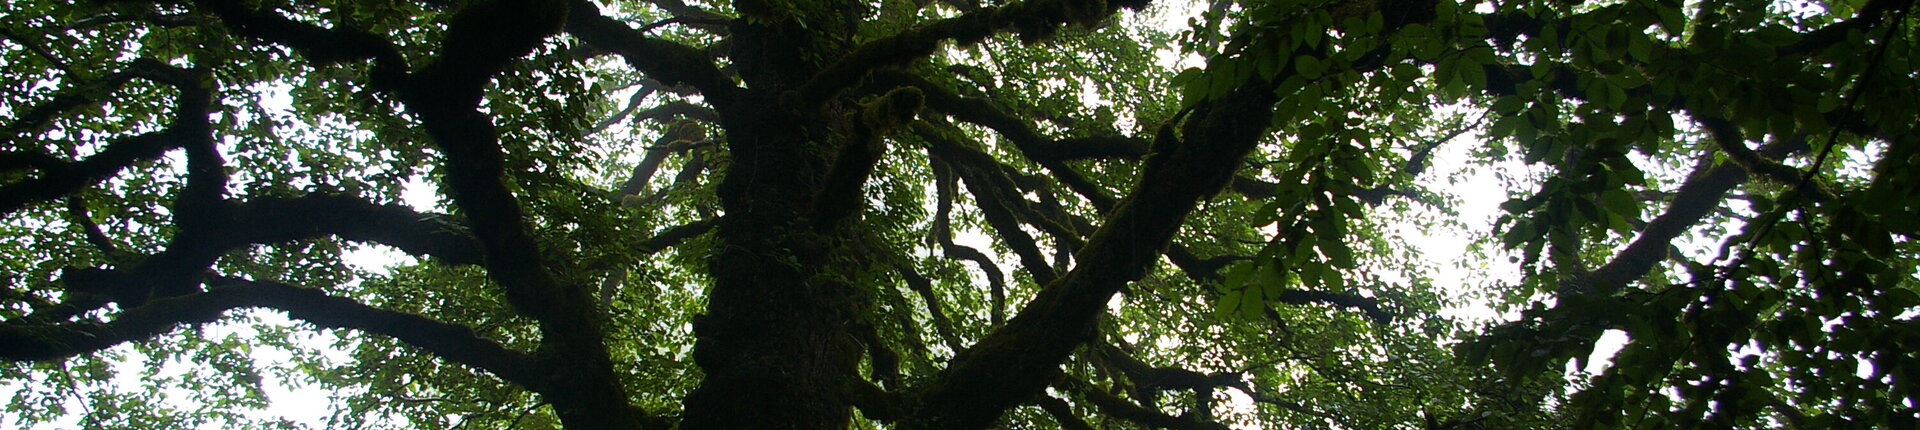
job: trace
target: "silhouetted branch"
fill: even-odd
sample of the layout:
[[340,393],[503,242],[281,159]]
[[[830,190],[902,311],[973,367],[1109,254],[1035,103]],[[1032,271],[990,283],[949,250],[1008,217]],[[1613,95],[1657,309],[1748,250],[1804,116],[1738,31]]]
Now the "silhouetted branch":
[[974,248],[957,244],[953,241],[951,225],[952,209],[957,187],[957,179],[948,163],[939,159],[932,159],[931,163],[936,183],[936,211],[931,232],[946,257],[971,261],[983,272],[989,283],[991,308],[989,312],[991,325],[1000,325],[1004,320],[1004,313],[1006,282],[1000,269],[988,255]]
[[394,46],[382,37],[362,30],[347,28],[326,28],[293,20],[272,11],[254,10],[241,1],[231,0],[197,0],[196,4],[211,11],[226,25],[239,34],[290,47],[310,61],[319,65],[337,64],[348,61],[372,60],[372,82],[374,87],[386,90],[396,90],[409,68],[404,58]]
[[526,355],[479,336],[468,327],[434,320],[419,315],[373,308],[349,299],[327,295],[320,290],[296,287],[279,283],[222,278],[205,292],[183,296],[157,299],[140,306],[124,310],[109,322],[26,323],[15,321],[0,322],[0,357],[10,361],[35,361],[55,359],[93,352],[126,342],[144,340],[172,330],[179,325],[197,325],[215,321],[226,311],[247,308],[265,308],[285,311],[293,318],[328,328],[347,328],[391,337],[452,361],[482,369],[502,379],[538,390],[546,386],[544,373],[537,372]]
[[1225,430],[1230,427],[1217,422],[1199,420],[1189,416],[1172,416],[1161,412],[1156,408],[1138,405],[1103,391],[1087,382],[1069,379],[1061,384],[1062,388],[1079,394],[1106,414],[1154,428],[1177,430]]
[[[41,175],[0,186],[0,214],[11,213],[31,204],[56,199],[109,178],[137,162],[157,159],[167,151],[210,139],[206,117],[210,112],[211,90],[199,84],[204,71],[176,68],[153,60],[137,60],[125,71],[108,80],[112,85],[88,87],[98,89],[116,88],[132,77],[143,77],[174,86],[180,91],[175,98],[172,120],[164,130],[110,140],[105,148],[82,160],[64,163],[40,152],[8,152],[10,167],[31,167],[41,170]],[[38,129],[54,116],[82,105],[97,102],[83,89],[69,95],[58,95],[48,102],[35,106],[9,124],[6,138],[13,139],[12,134]]]
[[976,203],[989,225],[1019,258],[1022,265],[1036,281],[1043,284],[1050,282],[1057,277],[1034,239],[1019,227],[1021,218],[1016,214],[1031,211],[1023,198],[1008,195],[1010,190],[1017,189],[1017,185],[1000,172],[991,156],[947,137],[943,132],[923,123],[913,125],[918,136],[929,143],[929,154],[947,163],[975,197]]
[[1043,394],[1034,402],[1057,421],[1064,430],[1095,430],[1091,425],[1073,413],[1069,404],[1059,398]]
[[1148,4],[1148,0],[1119,0],[1108,2],[1093,0],[1031,0],[991,7],[922,25],[897,34],[866,42],[847,55],[813,76],[798,92],[808,105],[819,103],[860,82],[871,71],[912,61],[929,55],[942,43],[951,40],[963,45],[974,44],[997,32],[1012,30],[1026,40],[1037,40],[1052,35],[1061,25],[1073,22],[1091,26],[1122,8],[1141,9]]
[[620,55],[629,64],[643,73],[668,85],[687,84],[699,89],[706,97],[707,101],[723,111],[728,109],[734,94],[740,90],[727,75],[723,74],[710,56],[694,48],[676,43],[649,37],[623,23],[600,14],[592,3],[582,0],[571,0],[566,26],[567,32],[594,46]]

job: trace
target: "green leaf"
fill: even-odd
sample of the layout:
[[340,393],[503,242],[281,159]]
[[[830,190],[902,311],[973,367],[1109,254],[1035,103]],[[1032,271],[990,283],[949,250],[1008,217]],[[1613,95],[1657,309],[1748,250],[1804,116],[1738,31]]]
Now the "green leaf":
[[1311,55],[1301,55],[1294,59],[1295,72],[1308,80],[1320,78],[1325,71],[1326,67],[1322,60]]
[[1502,96],[1496,99],[1492,107],[1494,112],[1504,115],[1513,115],[1518,113],[1526,107],[1526,103],[1517,97],[1511,96]]

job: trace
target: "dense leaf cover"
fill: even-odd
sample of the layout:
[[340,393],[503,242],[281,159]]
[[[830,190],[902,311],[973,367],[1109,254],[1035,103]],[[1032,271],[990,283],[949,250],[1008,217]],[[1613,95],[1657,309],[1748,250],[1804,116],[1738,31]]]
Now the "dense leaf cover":
[[[301,427],[261,413],[270,384],[321,386],[335,393],[329,428],[1596,428],[1914,428],[1920,412],[1920,284],[1915,275],[1920,203],[1916,20],[1912,0],[1696,1],[1223,0],[1199,4],[1139,0],[911,1],[764,0],[305,2],[216,0],[83,2],[16,0],[0,16],[0,265],[0,379],[13,388],[4,426],[74,421],[90,428]],[[1501,171],[1509,196],[1490,232],[1454,210],[1465,191],[1444,185],[1471,169]],[[1448,263],[1421,254],[1414,243],[1448,230],[1475,237],[1464,286],[1434,281]],[[1606,332],[1628,340],[1602,371],[1586,362]],[[1488,321],[1457,310],[1478,305],[1505,313]]]

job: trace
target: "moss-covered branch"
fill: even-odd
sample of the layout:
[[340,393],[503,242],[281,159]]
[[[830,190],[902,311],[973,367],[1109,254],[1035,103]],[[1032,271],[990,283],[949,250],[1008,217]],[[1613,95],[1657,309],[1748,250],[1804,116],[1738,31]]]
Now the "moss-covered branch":
[[981,213],[1000,239],[1008,245],[1020,259],[1022,265],[1036,281],[1043,284],[1051,282],[1057,277],[1033,237],[1020,228],[1021,220],[1019,214],[1031,212],[1026,200],[1010,194],[1016,187],[1011,180],[1002,174],[990,156],[947,137],[947,133],[925,124],[915,124],[916,135],[929,143],[929,154],[952,167],[955,174],[974,196]]

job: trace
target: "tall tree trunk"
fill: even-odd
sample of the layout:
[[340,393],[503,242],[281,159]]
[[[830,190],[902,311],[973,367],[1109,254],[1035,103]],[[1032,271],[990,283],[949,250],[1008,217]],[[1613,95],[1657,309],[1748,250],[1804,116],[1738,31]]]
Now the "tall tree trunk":
[[863,307],[853,287],[831,273],[836,238],[813,222],[813,200],[825,182],[834,145],[815,142],[819,130],[832,128],[778,109],[764,109],[745,119],[731,118],[728,124],[731,160],[718,194],[725,212],[717,229],[718,251],[712,262],[713,283],[706,315],[696,319],[694,359],[705,372],[705,379],[686,400],[682,429],[808,428],[813,429],[844,428],[849,425],[851,408],[843,387],[856,377],[861,348],[847,329]]

